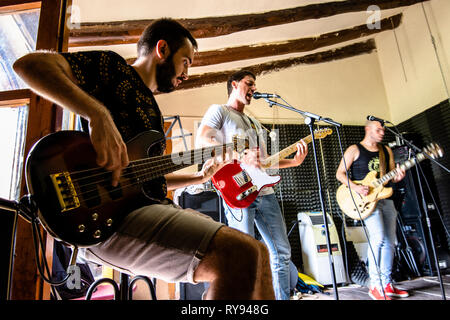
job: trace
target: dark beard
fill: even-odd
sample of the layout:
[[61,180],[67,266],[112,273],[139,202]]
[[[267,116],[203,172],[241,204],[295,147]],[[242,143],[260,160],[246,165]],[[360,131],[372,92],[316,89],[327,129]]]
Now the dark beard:
[[173,62],[173,56],[171,53],[169,56],[163,63],[156,66],[156,72],[157,90],[160,92],[167,93],[171,92],[175,90],[175,86],[173,85],[172,80],[175,76],[175,68]]

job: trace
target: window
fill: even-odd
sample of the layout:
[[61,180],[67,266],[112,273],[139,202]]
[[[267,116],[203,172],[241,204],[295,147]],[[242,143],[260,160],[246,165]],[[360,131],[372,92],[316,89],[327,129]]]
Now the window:
[[0,15],[0,91],[22,89],[27,87],[25,83],[14,73],[12,66],[15,60],[29,52],[35,51],[39,19],[39,9],[33,9],[18,13],[6,14]]
[[27,122],[28,106],[24,103],[4,102],[5,93],[12,93],[16,92],[21,93],[27,88],[26,84],[16,75],[12,68],[14,61],[27,53],[35,50],[40,13],[40,9],[32,9],[23,11],[6,14],[0,14],[0,94],[0,118],[0,197],[12,200],[17,200],[20,194],[21,176],[23,165],[23,158],[24,146]]

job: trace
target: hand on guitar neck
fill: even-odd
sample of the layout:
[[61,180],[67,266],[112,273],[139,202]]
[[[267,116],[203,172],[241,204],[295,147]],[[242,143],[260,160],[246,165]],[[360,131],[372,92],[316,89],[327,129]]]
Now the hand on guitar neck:
[[399,164],[398,163],[395,170],[396,174],[394,178],[393,177],[393,182],[395,183],[399,182],[405,177],[406,173],[405,168],[404,168]]

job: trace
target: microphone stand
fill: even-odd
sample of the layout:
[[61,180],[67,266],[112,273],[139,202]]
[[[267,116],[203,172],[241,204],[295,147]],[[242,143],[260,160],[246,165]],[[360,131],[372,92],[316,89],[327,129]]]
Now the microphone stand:
[[[420,192],[422,199],[422,205],[428,230],[431,245],[436,269],[439,280],[442,298],[442,300],[446,300],[445,291],[441,274],[437,255],[432,232],[431,227],[431,223],[428,212],[428,208],[423,191],[421,178],[419,174],[419,169],[420,165],[418,161],[415,161],[416,165],[416,171],[419,187]],[[415,159],[417,152],[422,152],[422,150],[415,146],[411,141],[406,140],[400,132],[396,132],[383,124],[384,129],[385,128],[403,141],[410,149]],[[444,170],[450,174],[450,170],[441,164],[424,152],[423,151],[423,155],[439,166]],[[426,178],[421,169],[420,170],[424,179],[428,187],[428,183]],[[395,127],[395,125],[389,122],[391,124]],[[429,190],[429,191],[431,195],[431,190]],[[437,204],[435,204],[435,205],[437,209]],[[432,273],[432,270],[429,271]]]
[[[416,146],[410,141],[404,138],[402,134],[397,131],[397,132],[386,126],[385,126],[383,122],[383,127],[392,133],[407,145],[412,150],[414,154],[423,152],[422,151],[422,150]],[[450,174],[450,169],[448,169],[426,153],[424,151],[423,155],[430,160],[440,167],[445,171]],[[389,122],[391,124],[395,127],[395,125]]]
[[[319,191],[319,195],[323,217],[324,224],[325,228],[330,269],[334,292],[335,298],[337,300],[339,300],[337,288],[336,283],[336,278],[333,258],[332,254],[328,224],[328,221],[325,209],[324,199],[323,197],[321,180],[317,155],[317,149],[316,151],[314,132],[313,126],[315,121],[322,121],[330,124],[337,127],[341,127],[343,125],[328,118],[324,118],[318,115],[312,113],[299,110],[291,106],[285,105],[266,98],[263,99],[268,103],[270,107],[276,105],[301,114],[304,118],[304,122],[309,126],[311,135],[317,179]],[[280,98],[281,99],[287,103],[284,99]]]

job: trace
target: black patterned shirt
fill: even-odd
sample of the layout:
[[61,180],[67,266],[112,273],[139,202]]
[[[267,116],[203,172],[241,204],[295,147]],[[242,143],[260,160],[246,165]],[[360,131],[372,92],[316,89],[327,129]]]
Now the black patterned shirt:
[[[164,119],[151,91],[144,83],[134,68],[127,64],[126,60],[116,53],[111,51],[84,51],[86,52],[61,53],[71,66],[72,71],[78,82],[79,87],[98,100],[107,107],[124,141],[128,141],[144,131],[155,130],[164,133]],[[158,182],[152,181],[155,191],[151,194],[159,199],[163,199],[167,193],[165,178],[160,178]],[[161,146],[161,154],[166,146]],[[85,132],[87,127],[83,126]]]

